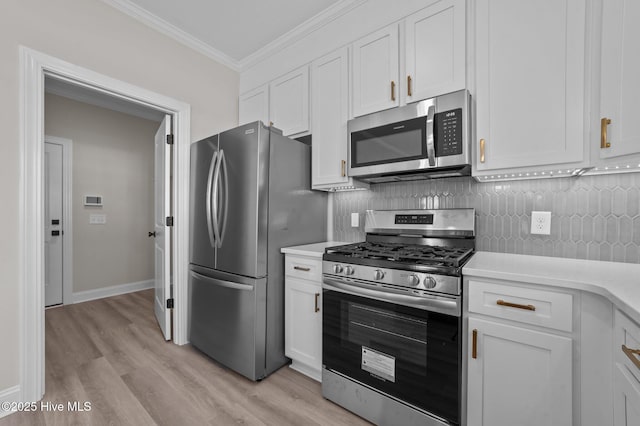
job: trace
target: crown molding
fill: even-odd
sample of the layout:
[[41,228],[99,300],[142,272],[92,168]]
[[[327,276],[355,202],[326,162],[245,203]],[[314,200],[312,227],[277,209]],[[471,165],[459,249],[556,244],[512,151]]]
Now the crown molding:
[[128,0],[101,0],[105,3],[113,7],[146,25],[198,52],[236,71],[241,71],[239,62],[224,53],[166,21],[151,13]]
[[276,52],[285,48],[366,2],[368,0],[341,0],[317,14],[253,53],[240,60],[236,60],[206,43],[151,13],[129,0],[102,0],[102,1],[146,25],[198,52],[236,71],[241,72],[247,69]]
[[308,35],[328,24],[334,20],[365,3],[368,0],[341,0],[312,17],[258,50],[237,62],[241,71],[246,70],[271,55],[293,44]]

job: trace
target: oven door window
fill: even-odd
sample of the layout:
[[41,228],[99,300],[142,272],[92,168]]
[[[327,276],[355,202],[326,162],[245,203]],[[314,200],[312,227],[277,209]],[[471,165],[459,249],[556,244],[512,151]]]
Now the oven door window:
[[325,290],[323,296],[323,363],[326,368],[335,371],[424,410],[455,423],[459,423],[460,365],[459,318],[332,291]]
[[351,167],[358,167],[427,158],[426,145],[426,117],[420,117],[410,120],[351,133]]

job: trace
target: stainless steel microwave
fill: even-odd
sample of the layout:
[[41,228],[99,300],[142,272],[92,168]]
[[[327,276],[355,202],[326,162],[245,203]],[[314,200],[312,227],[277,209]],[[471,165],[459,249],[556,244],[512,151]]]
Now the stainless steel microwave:
[[466,89],[403,106],[375,113],[353,119],[348,122],[349,146],[349,176],[371,183],[401,181],[470,175],[471,170],[470,135],[470,95]]

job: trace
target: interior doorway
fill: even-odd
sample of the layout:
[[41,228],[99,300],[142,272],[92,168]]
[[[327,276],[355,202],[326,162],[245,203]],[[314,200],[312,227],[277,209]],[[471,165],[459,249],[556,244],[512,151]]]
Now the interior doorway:
[[44,394],[44,253],[45,231],[43,209],[45,192],[43,175],[44,149],[44,82],[45,76],[64,81],[136,105],[143,105],[157,110],[171,116],[173,123],[173,141],[175,145],[175,158],[171,164],[171,185],[176,203],[171,231],[174,236],[169,249],[175,254],[170,264],[174,272],[173,303],[174,332],[173,341],[178,344],[186,344],[187,314],[188,215],[188,178],[190,131],[190,109],[189,105],[157,93],[117,80],[27,48],[21,47],[21,69],[23,85],[21,89],[22,109],[22,124],[21,143],[23,155],[21,191],[23,202],[21,230],[23,238],[21,276],[24,283],[21,304],[22,319],[20,331],[21,337],[21,392],[23,401],[38,401]]
[[44,173],[45,177],[44,212],[45,250],[45,307],[71,302],[72,283],[71,264],[73,229],[71,223],[72,187],[72,141],[69,139],[45,135]]

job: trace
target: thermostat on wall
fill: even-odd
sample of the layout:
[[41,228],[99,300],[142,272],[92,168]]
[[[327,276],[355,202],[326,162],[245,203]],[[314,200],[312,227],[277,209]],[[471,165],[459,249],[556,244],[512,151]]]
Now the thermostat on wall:
[[102,200],[102,196],[92,195],[85,195],[84,198],[84,205],[87,206],[101,206],[103,205]]

